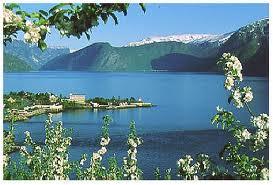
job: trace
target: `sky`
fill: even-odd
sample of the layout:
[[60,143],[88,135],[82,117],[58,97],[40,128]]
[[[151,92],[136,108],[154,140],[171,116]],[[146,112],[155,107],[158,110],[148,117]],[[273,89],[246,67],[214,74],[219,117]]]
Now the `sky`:
[[[59,33],[54,29],[51,29],[51,33],[46,40],[49,46],[63,46],[68,47],[72,50],[77,50],[96,42],[108,42],[114,46],[122,46],[132,42],[138,41],[151,36],[162,36],[194,33],[195,34],[221,34],[230,32],[238,29],[243,26],[258,20],[269,17],[269,4],[194,4],[146,4],[146,12],[145,14],[137,4],[132,4],[129,8],[127,17],[122,14],[123,13],[118,14],[119,24],[115,26],[114,21],[108,21],[106,25],[101,21],[99,26],[92,30],[91,39],[87,40],[85,36],[80,39],[61,37]],[[40,9],[48,10],[54,4],[21,4],[21,8],[30,12],[39,10]],[[18,38],[24,38],[21,33]]]

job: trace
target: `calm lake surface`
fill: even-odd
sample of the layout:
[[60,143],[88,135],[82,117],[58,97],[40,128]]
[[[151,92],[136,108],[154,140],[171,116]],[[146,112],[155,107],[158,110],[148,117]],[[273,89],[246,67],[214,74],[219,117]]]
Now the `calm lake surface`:
[[[27,73],[4,73],[4,93],[8,93],[11,91],[49,92],[66,96],[70,93],[80,93],[85,94],[89,99],[96,96],[105,97],[120,96],[121,98],[140,97],[146,102],[150,102],[158,106],[150,108],[143,108],[99,111],[91,110],[77,110],[54,114],[53,121],[63,121],[65,128],[73,128],[73,140],[71,148],[71,159],[78,160],[83,152],[88,154],[97,149],[101,125],[102,117],[107,114],[111,116],[114,121],[110,126],[110,134],[112,138],[107,155],[112,156],[115,154],[120,161],[127,154],[126,147],[126,137],[128,133],[129,122],[133,120],[136,122],[137,131],[143,137],[144,142],[143,146],[139,148],[139,165],[143,169],[146,179],[153,178],[153,171],[157,166],[164,170],[171,167],[175,174],[176,160],[186,153],[195,153],[202,152],[213,153],[218,151],[226,140],[227,136],[218,130],[210,130],[216,128],[210,124],[210,120],[216,111],[216,106],[219,105],[229,110],[234,111],[238,118],[243,122],[247,123],[249,118],[248,112],[244,109],[238,111],[226,102],[228,95],[223,87],[224,76],[213,74],[191,73],[168,73],[164,72],[148,73],[122,73],[100,72],[96,73],[74,72],[31,72]],[[264,112],[268,113],[269,105],[269,90],[268,79],[257,77],[246,77],[244,83],[252,87],[254,94],[254,98],[250,105],[256,113],[260,113]],[[22,143],[24,136],[23,132],[27,130],[31,132],[34,139],[39,142],[42,142],[44,138],[44,122],[47,117],[46,115],[41,115],[32,118],[24,122],[20,122],[16,125],[17,141]],[[8,124],[4,122],[4,129],[8,129]]]

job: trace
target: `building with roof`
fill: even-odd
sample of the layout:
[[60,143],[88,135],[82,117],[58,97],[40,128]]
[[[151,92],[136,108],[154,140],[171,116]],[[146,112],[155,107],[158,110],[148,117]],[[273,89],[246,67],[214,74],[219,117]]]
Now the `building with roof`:
[[84,94],[74,94],[70,93],[69,98],[70,101],[73,101],[79,103],[83,103],[84,104],[85,103],[85,99],[86,99]]

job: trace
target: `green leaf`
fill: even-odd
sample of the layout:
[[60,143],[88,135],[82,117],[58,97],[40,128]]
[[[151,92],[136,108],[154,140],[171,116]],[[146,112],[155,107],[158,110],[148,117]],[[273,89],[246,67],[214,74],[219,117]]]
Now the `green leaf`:
[[40,19],[38,23],[40,25],[46,25],[48,23],[46,19]]
[[219,114],[216,114],[212,119],[211,121],[213,125],[215,123],[215,121],[216,123],[219,118]]
[[105,24],[106,24],[108,19],[108,15],[105,13],[101,13],[101,17]]
[[90,40],[90,35],[86,32],[85,32],[87,39]]
[[33,18],[40,18],[41,17],[40,13],[34,12],[30,14],[30,17]]
[[20,6],[16,3],[11,3],[7,5],[6,4],[6,8],[11,9],[11,10],[15,8],[20,8]]
[[20,15],[25,14],[25,12],[21,10],[19,10],[15,12],[17,13],[15,14]]
[[146,12],[146,8],[144,4],[145,3],[139,3],[140,6],[144,13]]
[[38,43],[38,47],[43,51],[47,48],[47,44],[43,41],[45,40],[39,40]]
[[116,26],[118,24],[118,20],[115,14],[113,13],[109,13],[112,18],[114,19],[115,23]]
[[48,16],[48,13],[47,12],[43,10],[39,10],[40,13],[45,16]]

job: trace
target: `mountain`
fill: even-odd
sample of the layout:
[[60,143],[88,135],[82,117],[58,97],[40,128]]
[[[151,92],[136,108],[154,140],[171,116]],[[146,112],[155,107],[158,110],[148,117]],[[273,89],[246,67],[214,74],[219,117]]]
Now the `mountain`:
[[58,47],[50,47],[45,50],[46,51],[41,51],[36,45],[32,45],[24,42],[20,40],[15,40],[10,43],[7,44],[4,48],[4,52],[11,55],[15,56],[20,59],[24,61],[34,69],[32,70],[37,70],[43,65],[54,58],[58,56],[59,56],[70,53],[69,49],[68,48]]
[[218,50],[212,45],[200,46],[193,44],[187,44],[180,42],[162,42],[158,43],[153,43],[145,45],[134,47],[113,47],[108,43],[96,43],[89,46],[73,53],[58,57],[50,61],[41,68],[41,70],[65,70],[88,71],[149,71],[153,70],[151,63],[152,60],[166,55],[172,53],[181,53],[198,57],[208,57],[211,55],[216,55]]
[[269,76],[269,19],[263,19],[248,25],[241,28],[233,34],[231,36],[219,49],[218,56],[225,52],[229,52],[235,55],[239,58],[242,63],[243,69],[244,74],[248,75]]
[[221,56],[223,52],[230,52],[236,55],[242,62],[244,68],[243,75],[268,76],[268,50],[269,46],[268,33],[268,19],[263,19],[243,27],[233,32],[220,35],[198,34],[193,34],[159,37],[153,37],[137,42],[131,43],[126,46],[120,47],[114,47],[107,43],[96,43],[75,52],[57,57],[48,62],[40,68],[43,70],[58,70],[81,71],[151,71],[155,70],[174,71],[194,71],[215,72],[219,71],[216,65],[217,59]]
[[4,72],[23,72],[30,71],[32,70],[31,66],[27,64],[27,63],[20,59],[16,57],[6,53],[5,52],[3,56],[4,66]]

